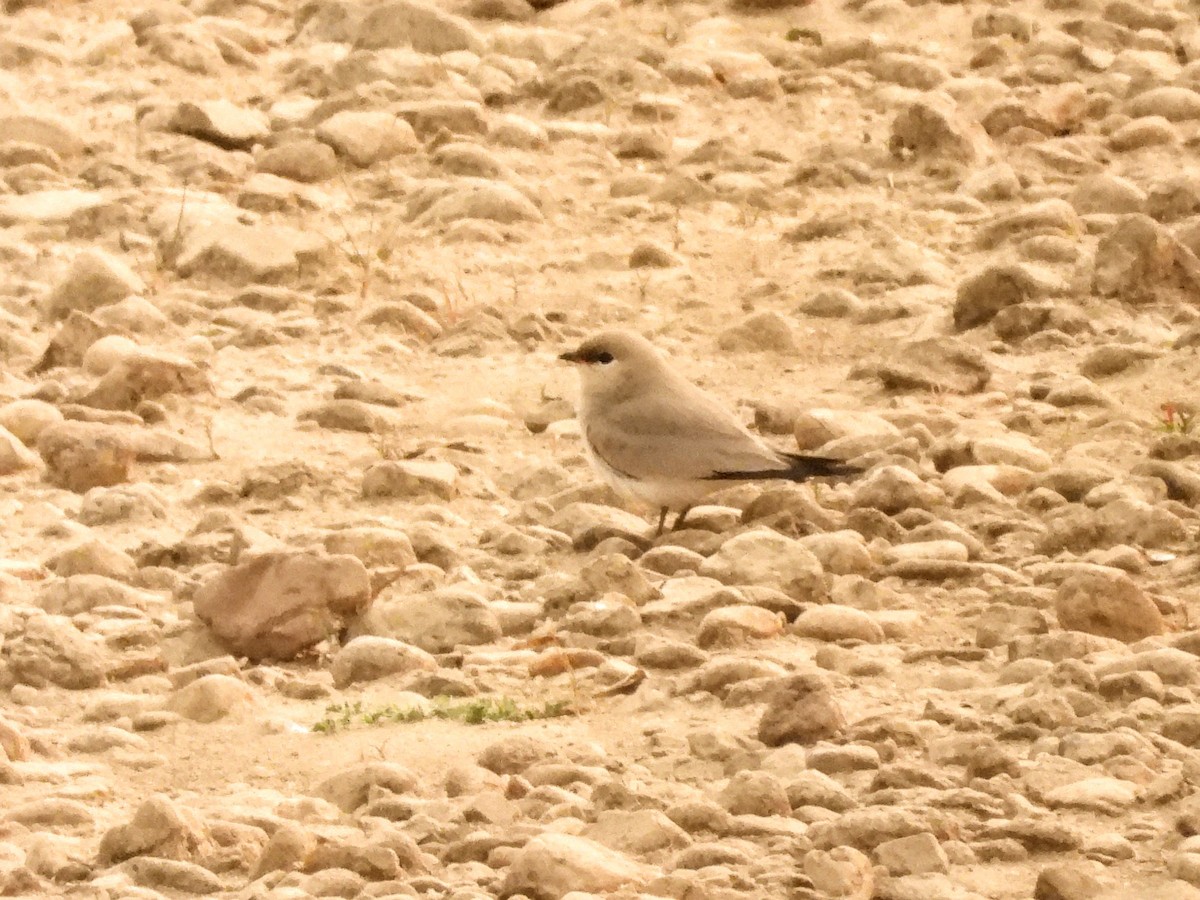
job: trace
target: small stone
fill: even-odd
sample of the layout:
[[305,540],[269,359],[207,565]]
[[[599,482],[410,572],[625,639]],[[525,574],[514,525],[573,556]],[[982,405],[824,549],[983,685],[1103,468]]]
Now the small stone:
[[423,650],[398,640],[367,635],[354,638],[335,655],[329,667],[336,687],[344,687],[355,682],[370,681],[401,673],[405,674],[416,671],[436,671],[437,665],[436,660]]
[[777,777],[766,772],[756,771],[742,771],[733,776],[719,794],[718,802],[733,815],[784,816],[790,815],[791,807],[785,787]]
[[306,183],[315,183],[333,177],[337,172],[337,159],[333,148],[326,143],[306,139],[297,141],[292,141],[261,151],[255,159],[258,171]]
[[1147,197],[1146,192],[1130,181],[1115,175],[1103,173],[1084,177],[1077,183],[1069,198],[1071,203],[1080,215],[1103,214],[1111,214],[1118,215],[1145,212]]
[[126,263],[106,251],[93,248],[76,255],[66,275],[52,288],[45,305],[46,314],[52,319],[62,319],[75,310],[87,313],[145,291],[145,283]]
[[1075,863],[1057,863],[1045,867],[1039,872],[1034,889],[1034,900],[1090,900],[1102,894],[1104,885],[1088,867]]
[[1044,297],[1059,290],[1043,276],[1036,275],[1027,267],[1015,263],[990,265],[963,280],[958,287],[953,313],[954,327],[961,331],[985,324],[1004,308]]
[[41,114],[11,114],[0,116],[0,133],[6,142],[38,146],[48,149],[57,157],[64,159],[70,159],[81,156],[87,148],[86,142],[70,124],[53,116]]
[[0,657],[7,665],[7,677],[13,682],[41,687],[51,684],[74,690],[98,687],[106,682],[107,660],[101,645],[83,634],[69,619],[38,613],[27,618],[20,632],[10,636],[0,648]]
[[240,107],[224,99],[199,102],[184,101],[177,106],[168,125],[169,130],[212,143],[226,150],[246,150],[270,135],[270,125],[267,116],[263,112]]
[[1095,573],[1078,573],[1065,580],[1059,589],[1055,605],[1058,622],[1065,629],[1131,642],[1165,632],[1165,624],[1161,612],[1151,599],[1146,596],[1133,580],[1123,574]]
[[439,189],[435,197],[413,197],[409,204],[409,217],[418,226],[443,225],[465,219],[485,220],[509,225],[524,222],[541,222],[544,218],[543,213],[529,197],[510,184],[482,179],[464,178],[445,189]]
[[355,165],[365,168],[403,154],[416,152],[421,146],[410,123],[392,113],[381,111],[343,110],[326,119],[316,130],[317,139],[332,148],[337,155],[347,158]]
[[823,641],[855,640],[873,644],[883,643],[885,637],[883,627],[868,613],[851,607],[832,604],[809,607],[796,618],[791,628],[796,635]]
[[154,856],[168,859],[189,861],[204,856],[215,848],[208,830],[195,812],[174,802],[164,795],[157,794],[142,802],[129,823],[111,828],[102,837],[97,855],[100,864],[106,866],[139,856]]
[[340,630],[346,618],[361,613],[372,600],[369,573],[358,559],[350,556],[279,552],[264,554],[216,575],[200,586],[193,600],[196,615],[232,650],[256,660],[265,658],[288,659]]
[[1128,112],[1134,117],[1159,116],[1173,122],[1200,119],[1200,93],[1186,87],[1178,86],[1161,86],[1151,88],[1136,95],[1128,102]]
[[372,465],[363,475],[363,497],[378,498],[416,497],[431,495],[445,499],[453,499],[457,494],[458,470],[452,463],[430,460],[389,460]]
[[1117,129],[1109,137],[1109,146],[1116,152],[1127,152],[1149,147],[1179,144],[1181,139],[1178,129],[1164,116],[1146,116],[1136,118]]
[[783,618],[781,614],[757,606],[735,605],[716,609],[705,615],[699,627],[696,642],[701,649],[711,649],[715,647],[734,647],[741,646],[752,640],[762,640],[777,636],[783,632]]
[[948,871],[949,860],[937,838],[929,831],[884,842],[875,847],[876,859],[886,867],[891,875],[898,876],[935,872],[944,873]]
[[529,840],[515,855],[507,871],[502,890],[504,896],[526,893],[541,900],[561,900],[573,892],[607,893],[624,888],[641,889],[657,873],[656,869],[637,862],[624,855],[588,838],[550,832],[545,832]]
[[401,595],[385,592],[375,602],[373,607],[363,620],[361,625],[373,633],[403,641],[429,653],[448,653],[461,646],[472,646],[489,643],[502,636],[499,619],[481,595],[467,588],[449,587],[427,594]]
[[981,391],[991,381],[992,371],[983,354],[974,346],[953,338],[930,338],[920,340],[901,342],[885,360],[872,368],[886,389],[903,391],[922,390],[947,393],[969,394]]
[[223,886],[218,876],[198,864],[176,860],[162,859],[152,856],[137,856],[124,863],[122,867],[136,885],[178,891],[191,895],[204,895],[221,891]]
[[735,351],[793,353],[797,348],[791,325],[782,315],[772,311],[766,311],[752,315],[721,332],[717,339],[717,344],[720,349],[727,351]]
[[41,458],[8,430],[0,426],[0,477],[7,476],[26,469],[38,468],[41,463]]
[[351,813],[359,809],[381,790],[398,795],[410,794],[416,790],[420,782],[416,775],[407,768],[397,763],[382,761],[371,761],[348,766],[318,783],[313,790],[316,796],[328,801],[344,812]]
[[822,675],[802,674],[785,679],[773,693],[758,726],[758,739],[770,747],[788,743],[810,744],[835,737],[845,729],[845,719],[828,683]]
[[757,585],[775,588],[800,601],[820,601],[826,595],[822,568],[817,558],[797,541],[766,529],[756,529],[736,536],[725,542],[717,552],[704,561],[699,574],[711,577],[730,585]]
[[200,678],[179,689],[168,699],[167,708],[191,720],[203,723],[214,722],[235,712],[251,707],[255,701],[254,691],[241,679],[219,674],[212,674]]
[[875,896],[875,876],[869,858],[859,850],[846,846],[840,846],[830,850],[814,849],[804,855],[804,872],[813,885],[823,896],[840,900],[868,900]]
[[898,466],[885,466],[872,471],[855,486],[852,503],[854,507],[875,509],[888,515],[894,515],[909,509],[933,509],[945,503],[945,498],[935,486],[922,482],[918,476],[909,470]]
[[972,162],[979,154],[979,150],[968,129],[959,118],[948,97],[932,95],[927,99],[917,100],[901,110],[893,120],[888,146],[893,156],[944,157],[963,162]]
[[435,6],[411,0],[392,0],[372,8],[361,21],[354,43],[357,48],[369,50],[410,47],[419,53],[439,55],[460,51],[482,54],[486,46],[484,39],[470,23]]

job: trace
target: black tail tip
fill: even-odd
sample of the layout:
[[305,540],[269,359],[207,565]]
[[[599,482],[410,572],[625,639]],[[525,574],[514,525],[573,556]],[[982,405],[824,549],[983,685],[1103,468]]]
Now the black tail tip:
[[792,464],[794,474],[802,478],[817,478],[828,477],[849,478],[862,474],[864,469],[839,459],[788,453],[786,457]]

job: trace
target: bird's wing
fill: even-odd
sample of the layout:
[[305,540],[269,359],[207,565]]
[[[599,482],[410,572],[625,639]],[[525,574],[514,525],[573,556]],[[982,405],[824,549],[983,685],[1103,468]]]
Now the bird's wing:
[[645,394],[611,406],[601,415],[588,416],[584,435],[595,454],[613,469],[633,479],[659,479],[686,480],[710,478],[729,471],[761,471],[787,469],[787,463],[748,432],[719,402],[699,389],[693,391]]

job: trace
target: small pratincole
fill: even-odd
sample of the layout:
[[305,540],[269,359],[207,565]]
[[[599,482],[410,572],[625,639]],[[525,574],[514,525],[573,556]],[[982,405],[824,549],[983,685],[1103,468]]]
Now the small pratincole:
[[753,434],[714,397],[678,374],[645,338],[631,331],[615,330],[595,334],[559,358],[577,365],[581,378],[580,424],[586,452],[594,468],[616,489],[659,508],[658,534],[662,533],[669,510],[680,510],[672,527],[678,530],[691,507],[707,495],[732,483],[769,479],[799,482],[822,477],[849,477],[862,471],[841,460],[783,452],[770,447]]

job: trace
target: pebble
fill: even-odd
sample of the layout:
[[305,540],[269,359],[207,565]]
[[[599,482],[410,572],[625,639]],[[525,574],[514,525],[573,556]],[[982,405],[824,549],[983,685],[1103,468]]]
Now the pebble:
[[411,645],[429,653],[447,653],[463,646],[487,644],[499,638],[502,632],[499,620],[483,596],[467,588],[449,587],[427,594],[397,594],[387,591],[377,598],[371,610],[364,618],[361,626],[375,634]]
[[250,658],[288,659],[339,630],[346,619],[363,611],[371,601],[369,576],[361,561],[351,556],[279,552],[267,553],[217,574],[200,586],[193,600],[196,615],[231,649]]

